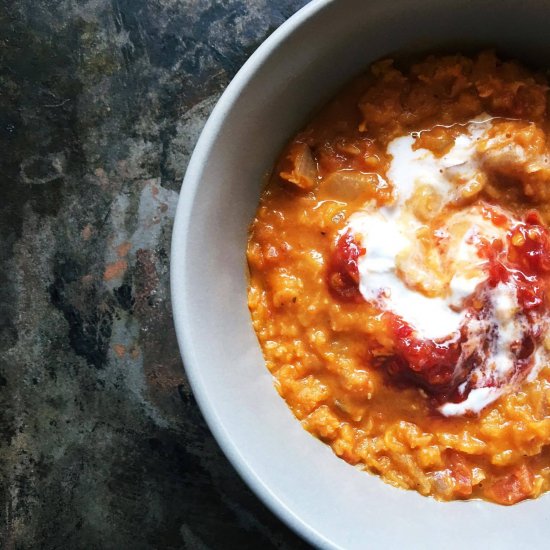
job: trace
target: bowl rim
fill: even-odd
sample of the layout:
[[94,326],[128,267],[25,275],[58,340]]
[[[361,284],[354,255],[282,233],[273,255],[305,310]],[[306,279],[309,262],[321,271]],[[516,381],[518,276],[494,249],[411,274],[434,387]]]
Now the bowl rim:
[[232,79],[218,100],[201,133],[191,156],[180,191],[172,231],[170,273],[170,283],[172,311],[176,335],[186,374],[200,410],[216,441],[235,470],[257,497],[296,534],[314,546],[324,548],[339,548],[328,539],[292,511],[265,483],[246,460],[223,425],[210,400],[207,389],[200,375],[200,367],[194,356],[193,345],[186,337],[185,327],[193,321],[187,309],[185,296],[187,286],[185,280],[187,249],[187,236],[193,204],[200,181],[200,175],[203,169],[203,159],[208,157],[218,133],[224,122],[225,117],[237,100],[241,92],[255,76],[256,71],[282,42],[307,20],[337,0],[312,0],[286,20],[267,37],[252,54]]

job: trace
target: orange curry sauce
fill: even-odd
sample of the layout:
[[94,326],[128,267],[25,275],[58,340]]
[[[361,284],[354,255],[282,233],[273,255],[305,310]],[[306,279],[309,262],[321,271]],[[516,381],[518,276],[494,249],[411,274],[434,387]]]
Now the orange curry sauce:
[[[456,196],[441,215],[436,213],[439,198],[432,188],[419,186],[407,204],[419,219],[439,224],[463,208],[479,208],[498,227],[500,208],[521,221],[506,232],[506,239],[482,242],[479,254],[488,267],[486,286],[512,281],[525,319],[546,316],[550,293],[546,289],[550,275],[550,239],[547,228],[550,218],[550,169],[545,166],[548,149],[548,88],[546,79],[514,62],[502,62],[490,51],[471,58],[460,56],[431,57],[404,69],[397,69],[391,59],[378,62],[321,110],[284,150],[264,191],[251,229],[247,253],[250,275],[248,300],[254,326],[278,391],[307,430],[332,447],[336,455],[392,484],[444,500],[480,498],[507,505],[538,496],[550,488],[550,369],[543,365],[532,377],[519,373],[513,386],[480,411],[445,417],[437,407],[444,399],[457,400],[457,391],[469,392],[477,380],[471,376],[474,360],[468,357],[458,374],[454,370],[464,342],[459,339],[446,346],[420,337],[406,321],[362,296],[358,263],[370,250],[345,230],[351,215],[366,207],[382,208],[395,202],[393,183],[387,175],[393,158],[386,148],[396,137],[413,135],[416,148],[428,149],[437,159],[448,153],[468,122],[485,115],[493,120],[486,139],[475,151],[484,162],[474,176],[455,180]],[[514,349],[517,370],[528,369],[535,347],[550,348],[546,331],[532,327]],[[479,316],[484,309],[477,293],[467,304]],[[412,284],[415,291],[437,295],[438,288]],[[422,252],[431,259],[431,238],[426,237]],[[446,271],[439,266],[441,281]]]

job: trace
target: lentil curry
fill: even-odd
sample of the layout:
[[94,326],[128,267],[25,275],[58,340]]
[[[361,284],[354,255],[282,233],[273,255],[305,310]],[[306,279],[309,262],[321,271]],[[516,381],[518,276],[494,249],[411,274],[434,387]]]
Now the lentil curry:
[[247,254],[250,273],[248,300],[254,327],[278,391],[307,430],[332,447],[336,455],[392,484],[443,500],[477,498],[510,505],[550,489],[550,370],[547,366],[548,283],[550,271],[550,170],[548,144],[548,87],[545,77],[511,61],[502,61],[491,51],[473,56],[433,56],[400,70],[390,59],[377,62],[333,99],[284,149],[264,191],[250,233]]

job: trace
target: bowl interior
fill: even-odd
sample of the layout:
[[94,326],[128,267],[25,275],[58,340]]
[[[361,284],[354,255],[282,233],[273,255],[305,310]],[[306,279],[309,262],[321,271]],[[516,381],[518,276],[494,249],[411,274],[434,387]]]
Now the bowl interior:
[[248,226],[254,214],[262,184],[283,144],[296,132],[314,110],[336,92],[340,86],[379,57],[394,53],[493,46],[503,53],[538,66],[546,66],[550,55],[547,25],[548,3],[534,0],[427,0],[380,2],[361,0],[335,0],[310,3],[267,40],[239,73],[218,104],[201,137],[189,166],[178,207],[172,247],[172,286],[174,317],[186,368],[199,404],[212,430],[235,467],[258,494],[287,523],[313,543],[322,547],[352,549],[381,544],[391,547],[424,548],[441,544],[448,548],[516,547],[520,544],[545,544],[550,530],[544,526],[548,497],[507,508],[480,502],[442,503],[388,486],[376,477],[357,471],[333,455],[330,449],[306,433],[273,388],[272,379],[265,367],[246,304],[246,274],[245,251]]

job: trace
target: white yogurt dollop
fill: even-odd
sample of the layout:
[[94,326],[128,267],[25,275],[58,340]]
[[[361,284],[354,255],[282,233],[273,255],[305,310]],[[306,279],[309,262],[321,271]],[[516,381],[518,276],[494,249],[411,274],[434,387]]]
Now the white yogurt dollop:
[[[413,147],[415,140],[411,135],[394,139],[387,148],[393,158],[387,176],[393,187],[394,201],[390,206],[379,208],[370,206],[352,215],[342,233],[350,232],[367,252],[358,259],[359,289],[365,300],[376,303],[381,309],[398,315],[414,329],[418,338],[445,341],[454,340],[459,337],[461,327],[467,323],[471,345],[485,337],[491,328],[495,337],[486,361],[472,374],[478,382],[461,403],[444,403],[439,409],[442,414],[449,416],[478,412],[509,390],[508,382],[516,363],[510,346],[518,343],[527,328],[525,315],[519,315],[515,287],[502,283],[489,290],[493,313],[491,318],[472,322],[463,304],[488,277],[486,261],[478,254],[481,243],[505,238],[507,231],[520,221],[507,214],[508,227],[496,226],[484,213],[479,205],[456,210],[433,232],[437,242],[441,273],[434,273],[428,264],[426,252],[419,243],[419,234],[427,225],[417,217],[408,201],[420,186],[428,186],[440,197],[440,207],[456,200],[458,188],[454,180],[458,171],[462,179],[476,176],[480,169],[475,144],[485,136],[491,125],[490,121],[478,119],[468,125],[465,133],[459,135],[450,151],[438,159],[427,149]],[[423,272],[429,277],[442,277],[442,291],[432,296],[418,288]],[[535,360],[535,369],[540,367],[540,361]]]
[[[417,247],[416,233],[423,225],[406,206],[418,185],[430,185],[446,203],[452,200],[455,189],[452,182],[445,175],[446,169],[472,162],[476,139],[481,136],[486,124],[472,123],[470,134],[458,136],[452,149],[444,156],[437,158],[427,149],[412,149],[415,141],[412,136],[404,136],[391,141],[387,150],[393,157],[388,173],[388,178],[392,184],[395,200],[391,206],[360,211],[351,216],[344,233],[349,230],[358,237],[368,254],[359,258],[360,290],[366,301],[379,300],[385,309],[389,309],[410,323],[423,338],[438,339],[457,331],[463,319],[463,314],[451,309],[451,305],[458,304],[473,292],[479,283],[486,279],[486,274],[480,272],[477,277],[464,277],[458,271],[450,284],[450,294],[445,297],[429,297],[406,285],[406,274],[398,273],[397,256],[401,254],[415,254]],[[476,248],[471,241],[475,235],[497,238],[498,229],[483,218],[479,209],[474,209],[469,214],[469,231],[455,247],[461,264],[481,264]]]

